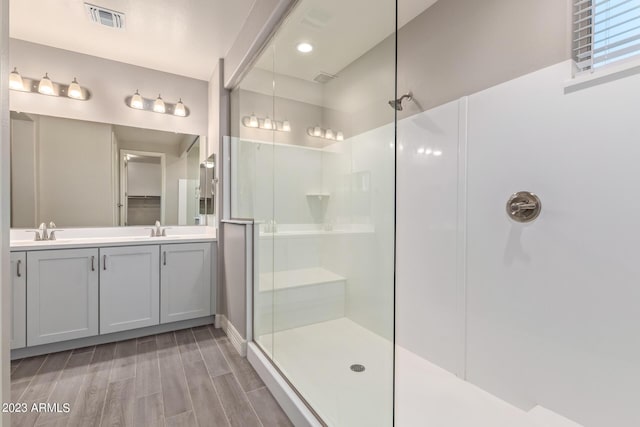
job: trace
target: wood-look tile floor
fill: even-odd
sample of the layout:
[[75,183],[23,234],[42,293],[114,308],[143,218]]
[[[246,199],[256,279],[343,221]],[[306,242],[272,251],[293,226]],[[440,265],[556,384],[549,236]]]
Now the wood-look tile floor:
[[219,426],[256,427],[293,426],[250,364],[238,354],[222,331],[211,325],[141,338],[17,360],[11,363],[11,402],[25,402],[30,408],[33,402],[70,403],[71,409],[69,413],[30,412],[12,415],[12,426],[73,426],[82,427],[97,426],[174,427],[182,426],[215,427]]

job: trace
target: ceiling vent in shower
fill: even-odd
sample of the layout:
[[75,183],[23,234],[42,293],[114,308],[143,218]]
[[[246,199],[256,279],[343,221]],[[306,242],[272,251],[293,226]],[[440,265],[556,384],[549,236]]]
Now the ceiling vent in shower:
[[125,30],[125,17],[124,13],[119,12],[87,3],[85,3],[85,9],[87,12],[90,20],[94,23],[111,28]]
[[301,24],[315,30],[321,30],[325,28],[332,18],[331,14],[321,9],[310,9],[305,15],[301,21]]
[[313,80],[318,83],[324,84],[338,77],[338,76],[334,75],[324,72],[319,72],[314,78]]

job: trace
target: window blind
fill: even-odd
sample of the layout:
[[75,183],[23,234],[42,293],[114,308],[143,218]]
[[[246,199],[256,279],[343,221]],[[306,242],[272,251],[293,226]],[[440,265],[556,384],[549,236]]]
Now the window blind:
[[573,21],[573,46],[575,62],[580,72],[592,71],[601,66],[608,64],[640,54],[640,0],[574,0]]

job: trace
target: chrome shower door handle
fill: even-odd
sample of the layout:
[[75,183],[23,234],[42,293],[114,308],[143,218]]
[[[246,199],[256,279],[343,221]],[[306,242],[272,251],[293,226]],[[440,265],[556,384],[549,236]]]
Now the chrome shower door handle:
[[538,196],[533,193],[525,191],[521,191],[512,195],[507,202],[506,207],[507,215],[514,221],[521,223],[527,223],[535,220],[540,214],[542,206],[541,202]]
[[532,210],[536,209],[538,205],[536,203],[514,202],[510,204],[512,214],[516,214],[522,211],[528,210]]

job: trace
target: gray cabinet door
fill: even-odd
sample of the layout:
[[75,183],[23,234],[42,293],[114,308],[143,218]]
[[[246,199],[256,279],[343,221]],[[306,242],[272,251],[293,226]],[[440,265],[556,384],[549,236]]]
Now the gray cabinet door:
[[104,334],[155,325],[159,324],[159,296],[160,292],[159,271],[159,245],[151,246],[137,246],[106,248],[100,249],[100,333]]
[[18,252],[16,253],[11,253],[11,266],[10,270],[11,280],[12,304],[11,308],[12,312],[11,340],[10,347],[12,349],[22,348],[26,346],[26,252]]
[[161,323],[166,323],[211,315],[211,243],[193,243],[191,244],[173,244],[161,246]]
[[97,335],[98,329],[98,249],[71,249],[65,250],[32,251],[27,254],[27,345],[32,346]]

